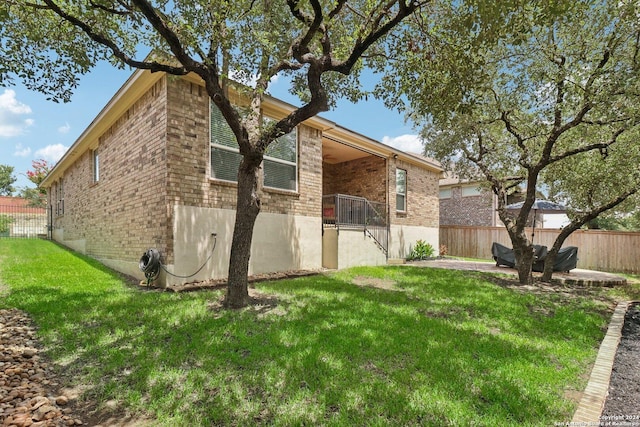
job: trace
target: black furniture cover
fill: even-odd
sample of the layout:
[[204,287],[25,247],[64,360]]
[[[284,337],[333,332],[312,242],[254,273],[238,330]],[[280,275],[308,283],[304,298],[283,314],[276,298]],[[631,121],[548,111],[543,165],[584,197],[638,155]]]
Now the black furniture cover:
[[[561,249],[556,257],[554,265],[553,271],[569,271],[575,268],[578,260],[577,254],[578,248],[573,246],[569,246]],[[515,267],[515,255],[512,249],[495,242],[492,245],[492,255],[498,267],[502,265],[513,268]],[[540,272],[544,271],[544,261],[547,255],[548,251],[546,246],[534,245],[534,263],[532,267],[533,271]]]

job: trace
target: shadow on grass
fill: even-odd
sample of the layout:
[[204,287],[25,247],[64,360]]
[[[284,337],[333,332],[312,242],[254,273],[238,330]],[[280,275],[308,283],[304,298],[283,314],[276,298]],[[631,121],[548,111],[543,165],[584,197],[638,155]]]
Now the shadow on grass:
[[[214,312],[207,307],[221,295],[218,291],[177,294],[138,291],[121,283],[119,276],[79,255],[64,255],[67,268],[20,286],[8,280],[11,290],[7,301],[33,314],[53,358],[63,371],[88,387],[88,397],[102,402],[115,398],[130,409],[151,412],[162,425],[320,424],[325,425],[457,425],[475,423],[490,425],[541,425],[570,418],[571,403],[562,399],[563,389],[575,386],[597,344],[603,319],[592,313],[556,306],[538,313],[532,307],[549,303],[536,297],[518,294],[456,272],[405,267],[374,270],[395,280],[397,291],[355,286],[347,274],[262,283],[257,288],[277,296],[280,305],[271,312],[250,309]],[[567,326],[581,322],[578,332]],[[12,276],[3,269],[2,278]]]

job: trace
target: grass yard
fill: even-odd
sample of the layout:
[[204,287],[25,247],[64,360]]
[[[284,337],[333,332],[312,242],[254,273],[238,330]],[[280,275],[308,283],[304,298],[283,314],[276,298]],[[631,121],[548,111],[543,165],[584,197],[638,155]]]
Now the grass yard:
[[114,400],[123,411],[152,417],[159,426],[228,425],[434,425],[482,425],[486,426],[543,425],[569,421],[577,403],[569,398],[584,387],[610,316],[611,305],[589,296],[567,298],[564,294],[532,294],[501,287],[473,273],[402,266],[350,269],[332,274],[256,284],[266,304],[237,311],[218,310],[222,290],[178,294],[146,291],[130,285],[97,262],[42,240],[0,240],[0,308],[16,307],[29,313],[37,324],[47,355],[70,384],[86,390],[82,398],[101,405]]

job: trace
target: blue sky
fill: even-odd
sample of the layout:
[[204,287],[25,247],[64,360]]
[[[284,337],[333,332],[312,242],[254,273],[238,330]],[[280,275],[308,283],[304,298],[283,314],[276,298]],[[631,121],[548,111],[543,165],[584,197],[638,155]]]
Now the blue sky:
[[[17,179],[15,187],[20,188],[33,185],[26,177],[27,170],[31,169],[31,160],[44,159],[51,163],[56,162],[80,135],[132,73],[132,70],[119,70],[106,63],[99,65],[82,78],[70,103],[58,104],[46,100],[45,96],[38,92],[30,91],[20,85],[5,88],[0,86],[0,164],[14,166],[14,175]],[[401,115],[384,107],[382,101],[371,100],[355,104],[342,100],[334,110],[322,114],[322,116],[352,130],[404,151],[421,152],[420,143],[413,129],[405,123]],[[270,88],[271,93],[282,100],[298,105],[294,97],[288,94],[286,84],[277,80]]]

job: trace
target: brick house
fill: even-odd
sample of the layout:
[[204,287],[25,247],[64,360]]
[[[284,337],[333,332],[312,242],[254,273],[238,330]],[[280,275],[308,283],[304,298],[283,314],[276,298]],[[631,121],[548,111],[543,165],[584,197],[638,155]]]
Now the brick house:
[[[53,169],[42,184],[49,191],[54,239],[119,271],[142,278],[137,264],[141,256],[149,247],[156,247],[166,268],[176,275],[188,275],[204,263],[213,245],[212,232],[217,234],[216,248],[212,258],[197,275],[188,278],[160,275],[160,282],[167,285],[226,277],[235,215],[236,175],[239,156],[237,145],[219,111],[210,101],[200,81],[192,76],[180,78],[137,70],[114,96]],[[269,272],[384,264],[390,258],[405,258],[410,245],[420,238],[438,248],[438,180],[442,171],[438,162],[399,151],[319,117],[314,117],[270,146],[263,164],[262,208],[255,227],[251,254],[250,275]],[[283,118],[294,107],[270,97],[263,104],[264,120]]]
[[[480,227],[503,227],[504,225],[500,219],[497,211],[498,203],[497,196],[488,188],[482,185],[481,181],[477,180],[462,179],[453,174],[447,173],[439,182],[439,200],[440,204],[439,221],[441,226],[454,226],[458,225]],[[535,226],[541,228],[561,228],[568,220],[566,214],[547,214],[537,213],[535,220]],[[522,190],[518,190],[507,197],[506,205],[524,201],[524,195]],[[534,213],[531,213],[528,222],[528,226],[532,226]],[[541,193],[540,197],[545,198]]]
[[497,197],[493,192],[486,188],[482,188],[479,181],[473,181],[460,178],[454,175],[449,174],[439,181],[439,196],[440,208],[439,217],[440,225],[497,226],[503,225],[497,213]]

